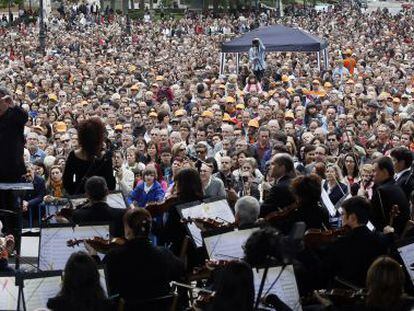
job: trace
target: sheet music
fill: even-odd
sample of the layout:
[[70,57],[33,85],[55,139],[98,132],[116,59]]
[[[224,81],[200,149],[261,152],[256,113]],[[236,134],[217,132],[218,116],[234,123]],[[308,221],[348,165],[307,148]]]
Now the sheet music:
[[[287,305],[294,311],[301,311],[302,307],[300,303],[300,298],[296,280],[293,267],[292,265],[287,265],[280,277],[268,294],[275,294]],[[282,267],[273,267],[269,268],[267,276],[262,294],[262,298],[266,294],[268,290],[276,279],[281,271]],[[258,294],[264,270],[265,269],[259,269],[259,271],[253,268],[256,299]]]
[[243,247],[246,241],[250,236],[254,232],[260,228],[252,228],[243,230],[227,232],[227,233],[206,237],[204,240],[209,257],[213,260],[241,259],[244,257],[244,252]]
[[0,310],[16,310],[17,306],[18,298],[18,288],[15,284],[15,277],[0,277]]
[[329,213],[331,217],[334,217],[336,214],[336,210],[329,197],[329,196],[326,191],[322,185],[321,198],[322,202],[324,206],[325,206]]
[[[67,241],[75,239],[88,239],[97,236],[107,239],[109,236],[109,225],[100,225],[98,226],[87,226],[65,227],[42,228],[40,238],[39,268],[44,271],[51,270],[63,270],[68,259],[73,252],[80,251],[87,251],[82,243],[73,247],[67,246]],[[98,254],[102,259],[104,255]]]
[[[62,277],[60,276],[53,276],[30,279],[24,279],[24,289],[23,287],[25,301],[26,305],[26,310],[34,310],[38,308],[45,308],[47,303],[48,299],[55,297],[59,292],[61,288]],[[23,310],[23,308],[20,309]]]
[[104,291],[106,296],[108,296],[107,285],[106,280],[106,276],[104,270],[105,269],[98,269],[98,270],[100,277],[100,283]]
[[112,193],[107,195],[106,201],[109,206],[113,208],[126,209],[127,207],[123,196],[121,192],[117,192],[119,193]]
[[414,243],[413,243],[398,248],[398,251],[404,263],[406,269],[410,277],[412,283],[414,284]]
[[[214,219],[220,221],[225,221],[230,223],[234,223],[235,219],[233,214],[226,200],[225,199],[217,201],[202,204],[187,208],[183,208],[181,211],[184,218],[209,218]],[[193,223],[189,223],[187,226],[197,247],[202,247],[203,242],[201,234],[201,230]]]
[[22,236],[21,239],[21,247],[20,256],[23,257],[38,257],[39,251],[39,237],[37,236]]

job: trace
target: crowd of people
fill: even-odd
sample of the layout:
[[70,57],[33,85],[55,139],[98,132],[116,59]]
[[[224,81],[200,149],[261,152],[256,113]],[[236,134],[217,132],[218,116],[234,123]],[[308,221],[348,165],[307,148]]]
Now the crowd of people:
[[[345,226],[351,231],[329,246],[299,257],[295,266],[300,294],[305,296],[315,289],[332,287],[339,278],[360,288],[367,286],[365,303],[352,304],[352,310],[410,310],[413,300],[404,296],[404,289],[414,294],[412,285],[404,281],[404,272],[397,262],[400,258],[381,257],[395,250],[395,240],[412,237],[411,206],[414,178],[412,169],[414,145],[414,14],[406,10],[392,16],[387,10],[364,13],[350,3],[344,2],[325,11],[288,12],[282,19],[269,12],[216,16],[189,14],[181,19],[155,19],[148,14],[144,20],[131,22],[131,35],[126,32],[126,19],[122,16],[73,9],[53,17],[47,27],[46,52],[38,52],[38,24],[21,25],[0,29],[0,137],[4,150],[0,155],[0,182],[32,182],[35,188],[22,196],[23,226],[39,226],[48,206],[67,196],[84,195],[89,199],[88,208],[75,211],[69,220],[75,222],[110,221],[112,236],[125,236],[128,241],[123,249],[107,255],[103,262],[108,266],[110,287],[135,309],[136,298],[153,298],[165,294],[169,280],[182,280],[184,272],[203,262],[205,254],[191,245],[187,249],[187,267],[179,259],[186,233],[174,206],[208,198],[225,198],[234,210],[237,228],[248,228],[263,218],[273,229],[268,228],[251,237],[245,248],[246,263],[233,263],[225,267],[212,287],[218,297],[206,310],[253,310],[254,295],[250,292],[251,266],[264,264],[258,258],[266,258],[272,236],[288,234],[296,222],[303,221],[307,229],[334,230]],[[220,74],[219,52],[222,42],[258,27],[275,24],[299,27],[327,40],[329,47],[329,67],[320,69],[315,53],[267,53],[260,39],[254,40],[248,54],[241,56],[238,69],[235,55],[229,55],[224,68],[225,74]],[[79,279],[91,291],[78,301],[70,289],[78,280],[66,278],[60,296],[49,303],[52,310],[64,310],[70,305],[79,310],[104,310],[112,308],[98,287],[90,287],[96,280],[93,265],[85,254],[75,254],[68,263],[65,274],[89,270],[92,276],[84,282]],[[110,191],[121,191],[129,208],[126,212],[112,208],[104,200]],[[141,296],[123,279],[127,274],[142,278]],[[13,233],[15,222],[3,220],[5,234]],[[319,308],[339,308],[319,297]],[[13,198],[2,195],[0,203],[13,205]],[[246,286],[235,286],[235,281],[246,282]],[[246,299],[241,306],[238,295]],[[24,148],[23,159],[17,153]]]

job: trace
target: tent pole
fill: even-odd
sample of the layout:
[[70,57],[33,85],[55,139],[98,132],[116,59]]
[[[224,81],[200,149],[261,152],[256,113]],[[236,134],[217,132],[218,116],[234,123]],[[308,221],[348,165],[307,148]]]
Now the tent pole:
[[239,74],[239,53],[236,53],[236,74]]
[[318,66],[319,71],[321,71],[320,57],[320,53],[318,50],[317,54],[317,58]]
[[224,63],[225,57],[223,52],[221,52],[220,55],[220,74],[222,75],[224,72]]
[[328,49],[329,48],[325,48],[324,50],[325,54],[324,60],[325,62],[325,66],[327,70],[329,66],[329,64]]

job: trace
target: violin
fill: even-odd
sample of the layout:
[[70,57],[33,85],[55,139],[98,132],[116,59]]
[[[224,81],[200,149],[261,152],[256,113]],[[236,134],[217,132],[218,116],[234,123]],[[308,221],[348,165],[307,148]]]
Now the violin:
[[279,208],[279,211],[275,211],[270,213],[267,215],[266,215],[264,219],[269,223],[272,223],[285,220],[289,218],[298,208],[297,204],[295,203],[294,203],[282,209]]
[[67,241],[67,246],[69,247],[73,247],[80,244],[80,243],[84,243],[86,242],[88,244],[98,252],[101,253],[105,254],[109,251],[124,245],[126,243],[126,239],[124,238],[119,238],[105,239],[101,237],[94,237],[90,239],[75,239]]
[[305,232],[304,237],[304,241],[305,245],[309,248],[315,249],[332,242],[337,238],[344,235],[345,234],[350,231],[349,227],[346,226],[339,229],[331,230],[309,229]]
[[224,228],[230,228],[234,226],[234,224],[232,223],[227,223],[218,221],[214,219],[203,217],[196,217],[192,218],[188,217],[187,219],[183,219],[180,221],[184,224],[194,223],[201,231],[207,231]]
[[192,274],[191,274],[187,276],[188,281],[192,282],[193,281],[197,281],[207,279],[211,276],[211,272],[218,268],[227,266],[230,263],[235,261],[237,260],[206,260],[203,266],[197,267],[194,268]]
[[150,213],[152,217],[156,217],[161,215],[166,212],[175,204],[179,201],[178,196],[174,194],[173,194],[165,200],[161,202],[153,202],[147,203],[146,208]]
[[0,259],[8,259],[10,255],[13,251],[15,243],[14,238],[12,235],[8,235],[8,236],[0,238]]
[[42,221],[46,222],[53,218],[56,218],[57,222],[64,222],[62,223],[70,222],[73,216],[74,211],[78,209],[85,209],[89,207],[90,205],[90,201],[86,201],[74,208],[70,207],[64,207],[54,214],[52,214],[48,216],[43,218]]
[[69,208],[62,208],[57,212],[41,219],[45,222],[51,220],[52,218],[56,218],[57,222],[63,222],[70,221],[70,220],[73,216],[73,211],[74,213],[75,209]]
[[314,304],[320,302],[321,299],[327,300],[331,302],[336,306],[351,305],[357,303],[364,303],[366,296],[366,292],[362,289],[350,289],[334,288],[336,289],[325,290],[327,289],[314,291],[312,296],[309,300],[309,297],[304,299],[303,304]]

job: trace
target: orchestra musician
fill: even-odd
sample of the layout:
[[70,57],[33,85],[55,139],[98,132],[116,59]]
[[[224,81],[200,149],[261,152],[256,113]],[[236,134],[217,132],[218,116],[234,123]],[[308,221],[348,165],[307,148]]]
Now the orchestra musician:
[[259,201],[255,198],[251,196],[245,196],[238,199],[235,205],[235,221],[239,229],[248,228],[255,225],[259,215],[260,209],[260,205]]
[[169,294],[169,283],[174,280],[179,282],[184,275],[184,263],[172,254],[168,249],[160,247],[156,247],[151,244],[149,237],[151,230],[152,218],[147,210],[140,208],[135,208],[127,211],[123,218],[126,243],[110,251],[105,257],[103,261],[106,267],[107,280],[109,292],[113,295],[118,294],[125,302],[125,310],[168,310],[170,306],[161,301],[159,306],[154,299]]
[[[371,202],[373,207],[371,211],[371,215],[370,219],[377,230],[381,231],[392,222],[396,234],[399,235],[403,232],[409,219],[409,203],[403,191],[396,183],[394,179],[394,169],[392,161],[389,157],[381,157],[375,162],[374,167],[375,171],[374,176],[374,188],[372,200]],[[391,212],[394,205],[398,206],[398,212],[395,216],[395,219],[391,220]]]
[[[172,245],[169,247],[175,255],[179,255],[182,245],[184,239],[187,234],[185,227],[180,220],[180,216],[176,208],[178,205],[191,202],[198,201],[203,199],[203,189],[199,173],[195,169],[189,168],[182,168],[175,177],[176,195],[176,200],[169,208],[167,218],[162,235],[164,243]],[[191,251],[189,248],[189,256],[192,256]]]
[[287,214],[285,218],[274,221],[270,215],[268,215],[268,221],[274,226],[279,229],[284,233],[288,233],[295,222],[304,222],[307,229],[313,228],[314,229],[327,229],[330,227],[329,222],[329,214],[326,208],[322,207],[320,202],[321,194],[321,178],[313,173],[308,176],[299,176],[292,180],[290,188],[296,202],[292,204],[293,208],[291,209],[291,213]]
[[108,300],[102,287],[100,281],[100,276],[95,262],[91,256],[83,252],[76,252],[71,255],[66,264],[64,271],[63,281],[61,289],[57,296],[49,299],[47,303],[47,309],[55,311],[70,311],[74,310],[83,311],[115,311],[116,307],[112,301]]
[[253,311],[255,295],[252,268],[247,263],[236,261],[231,261],[216,270],[212,278],[212,284],[211,288],[214,292],[214,296],[203,306],[197,306],[197,301],[196,304],[195,310],[211,311],[227,311],[231,310],[244,311]]
[[74,224],[82,224],[102,222],[110,222],[110,233],[112,237],[119,237],[123,236],[123,229],[122,218],[124,214],[124,210],[110,207],[107,203],[106,200],[108,193],[108,189],[107,184],[104,178],[99,176],[92,176],[86,181],[85,186],[86,196],[88,199],[89,203],[81,208],[76,209],[73,213],[72,220]]
[[413,161],[413,153],[408,149],[404,147],[397,147],[392,150],[390,154],[392,160],[394,165],[395,173],[395,180],[398,186],[400,186],[404,192],[409,201],[411,193],[414,189],[414,176],[411,168]]
[[378,256],[386,254],[388,246],[392,241],[392,237],[372,232],[366,226],[369,220],[371,205],[367,199],[359,196],[355,196],[344,201],[342,205],[343,212],[342,217],[342,225],[350,228],[350,231],[339,238],[328,246],[323,261],[323,267],[327,270],[327,274],[331,279],[335,276],[359,287],[364,287],[367,272],[369,267]]
[[372,263],[367,272],[366,285],[366,289],[360,299],[356,299],[349,295],[346,303],[334,303],[331,299],[322,297],[318,295],[317,296],[322,305],[318,306],[312,306],[313,308],[308,310],[318,310],[343,311],[347,310],[351,311],[409,311],[413,310],[414,304],[414,298],[406,294],[404,290],[405,275],[403,269],[399,263],[390,257],[386,256],[380,256]]
[[97,116],[83,121],[79,124],[78,133],[79,148],[70,152],[66,163],[63,175],[63,185],[68,194],[72,195],[84,193],[84,185],[89,176],[101,176],[106,180],[109,190],[115,190],[116,181],[113,172],[112,158],[110,152],[103,153],[105,131],[105,127],[102,121]]
[[276,180],[264,202],[262,203],[260,213],[260,217],[264,217],[270,213],[276,211],[280,208],[282,209],[292,204],[295,200],[290,188],[290,184],[293,178],[296,176],[293,159],[289,154],[285,153],[281,153],[273,156],[271,160],[271,167],[272,177]]

